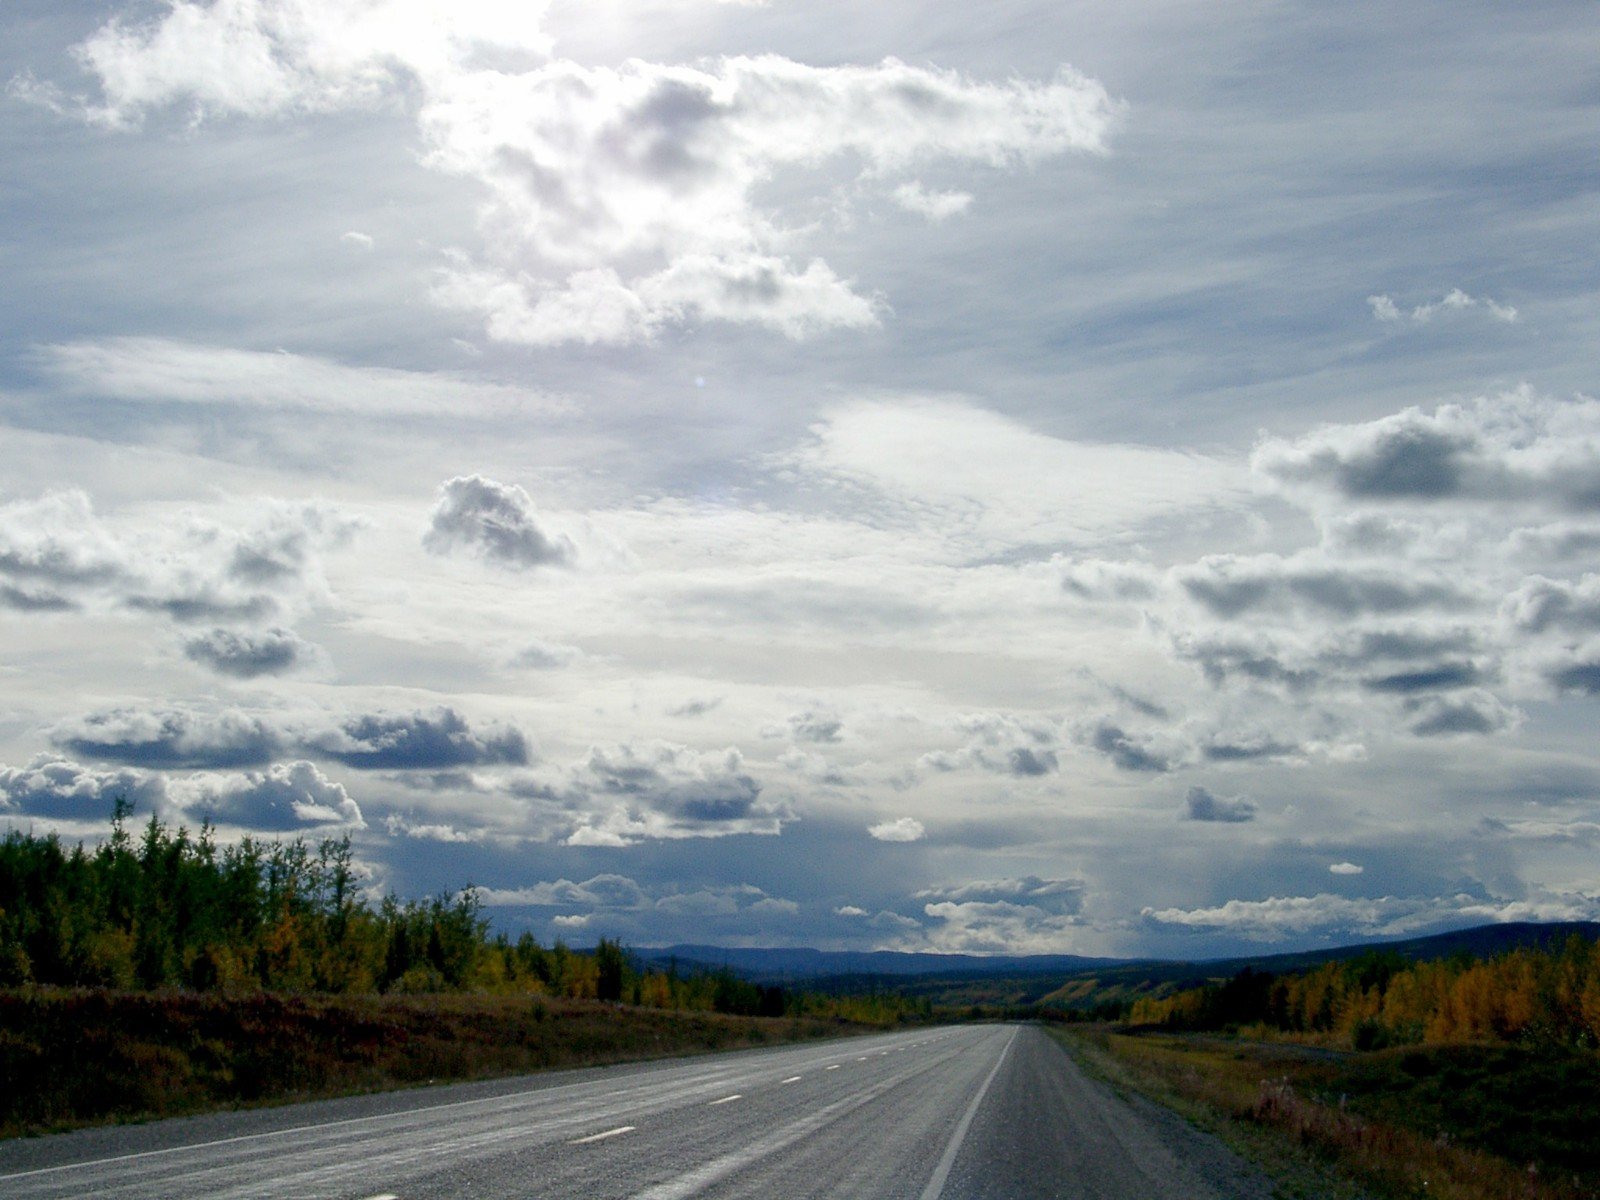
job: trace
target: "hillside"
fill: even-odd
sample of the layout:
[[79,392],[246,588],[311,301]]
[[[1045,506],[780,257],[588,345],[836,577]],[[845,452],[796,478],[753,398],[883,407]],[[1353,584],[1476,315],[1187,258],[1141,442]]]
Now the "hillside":
[[755,983],[803,983],[818,991],[848,995],[891,989],[905,996],[944,1005],[1038,1005],[1077,1010],[1159,996],[1232,976],[1247,967],[1276,974],[1302,971],[1380,950],[1418,961],[1461,955],[1484,959],[1517,948],[1555,945],[1573,934],[1600,939],[1600,922],[1493,924],[1405,939],[1371,940],[1318,950],[1209,960],[1134,960],[1062,955],[991,956],[880,951],[826,951],[808,948],[724,948],[701,945],[681,945],[636,951],[638,958],[653,969],[727,969]]

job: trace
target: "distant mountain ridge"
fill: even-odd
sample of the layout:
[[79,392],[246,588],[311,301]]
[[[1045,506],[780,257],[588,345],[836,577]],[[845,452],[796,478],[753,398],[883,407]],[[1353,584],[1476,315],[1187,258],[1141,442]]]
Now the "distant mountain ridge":
[[724,967],[755,982],[770,983],[855,975],[896,977],[959,974],[981,975],[1050,974],[1124,965],[1130,960],[1066,955],[989,956],[890,951],[825,951],[812,948],[748,947],[727,948],[704,945],[682,944],[661,948],[640,949],[634,952],[651,965],[665,965],[675,960],[681,967],[720,969]]
[[1198,960],[1101,958],[1072,955],[1010,955],[992,956],[889,951],[827,951],[811,948],[727,947],[687,944],[634,951],[652,967],[676,962],[680,970],[726,969],[757,983],[813,983],[831,987],[868,987],[876,983],[933,993],[939,980],[954,984],[984,981],[1016,981],[1015,1001],[1071,1003],[1077,998],[1146,992],[1231,976],[1246,968],[1280,974],[1308,970],[1328,962],[1350,959],[1372,951],[1381,951],[1420,961],[1459,954],[1487,957],[1521,947],[1547,946],[1575,935],[1600,940],[1600,922],[1520,922],[1485,925],[1404,939],[1367,940],[1324,949]]

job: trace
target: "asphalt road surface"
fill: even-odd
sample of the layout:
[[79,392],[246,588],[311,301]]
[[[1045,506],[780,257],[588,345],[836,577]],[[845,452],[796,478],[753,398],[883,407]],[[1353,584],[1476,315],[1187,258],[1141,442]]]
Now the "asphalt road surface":
[[1036,1027],[987,1025],[939,1028],[621,1067],[592,1069],[0,1142],[0,1195],[10,1200],[83,1198],[173,1200],[492,1200],[718,1197],[859,1197],[874,1200],[1028,1200],[1035,1197],[1266,1200],[1272,1186],[1214,1141],[1158,1107],[1129,1103],[1084,1076],[1046,1033]]

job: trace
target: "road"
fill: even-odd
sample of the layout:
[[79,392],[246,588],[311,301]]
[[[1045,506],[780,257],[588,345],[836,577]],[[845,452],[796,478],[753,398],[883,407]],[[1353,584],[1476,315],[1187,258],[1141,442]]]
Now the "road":
[[924,1030],[256,1110],[0,1143],[0,1195],[10,1200],[134,1200],[492,1200],[723,1197],[860,1197],[878,1200],[1027,1200],[1036,1197],[1222,1199],[1271,1197],[1272,1187],[1218,1144],[1158,1107],[1127,1103],[1081,1073],[1046,1033],[1032,1026],[973,1025]]

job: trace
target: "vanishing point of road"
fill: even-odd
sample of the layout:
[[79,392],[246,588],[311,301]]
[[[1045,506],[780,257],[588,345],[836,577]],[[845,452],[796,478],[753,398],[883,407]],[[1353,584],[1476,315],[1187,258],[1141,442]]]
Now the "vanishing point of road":
[[1034,1026],[977,1025],[939,1028],[336,1100],[0,1142],[0,1195],[10,1200],[301,1200],[551,1200],[856,1197],[883,1200],[1029,1200],[1036,1197],[1225,1200],[1271,1197],[1271,1184],[1215,1141],[1159,1107],[1125,1100],[1081,1072],[1046,1032]]

